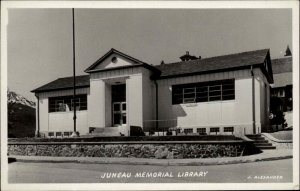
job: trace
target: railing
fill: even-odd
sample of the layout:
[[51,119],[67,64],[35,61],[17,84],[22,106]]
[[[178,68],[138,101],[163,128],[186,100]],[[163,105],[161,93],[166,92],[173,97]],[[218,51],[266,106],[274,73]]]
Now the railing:
[[177,119],[171,119],[167,120],[145,120],[143,123],[143,130],[146,132],[163,132],[163,136],[164,134],[164,132],[168,132],[170,130],[175,130],[177,127]]
[[[168,120],[148,120],[144,121],[143,126],[143,131],[145,132],[149,132],[149,135],[163,136],[168,135],[218,135],[222,134],[227,135],[231,135],[235,134],[240,136],[244,136],[248,134],[252,134],[252,130],[253,128],[251,123],[237,124],[221,124],[197,125],[182,126],[178,123],[177,119],[170,119]],[[260,132],[261,128],[262,127],[257,127],[255,131]],[[168,134],[166,133],[169,132]]]

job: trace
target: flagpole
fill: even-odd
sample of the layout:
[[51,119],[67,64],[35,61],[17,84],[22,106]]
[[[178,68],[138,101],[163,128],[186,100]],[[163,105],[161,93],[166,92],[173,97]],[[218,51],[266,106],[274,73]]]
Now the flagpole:
[[75,23],[74,19],[75,21],[74,14],[74,8],[72,8],[72,13],[73,29],[73,109],[74,113],[73,117],[74,125],[74,131],[72,135],[72,137],[76,137],[78,136],[76,132],[76,117],[77,119],[76,114],[76,80],[75,76],[76,78],[75,67]]

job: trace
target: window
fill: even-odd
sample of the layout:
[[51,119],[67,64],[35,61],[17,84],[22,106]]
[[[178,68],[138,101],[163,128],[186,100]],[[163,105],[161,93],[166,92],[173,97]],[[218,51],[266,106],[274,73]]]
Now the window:
[[[49,98],[49,112],[62,112],[73,111],[74,107],[74,105],[73,96],[63,96],[61,97],[53,97]],[[76,110],[87,110],[87,95],[76,95]]]
[[189,129],[184,129],[184,132],[185,134],[189,134],[193,133],[193,129],[191,128],[187,128]]
[[210,128],[210,132],[215,132],[217,134],[220,130],[220,128],[218,127],[212,127],[214,128]]
[[54,137],[54,132],[48,132],[48,136],[50,137]]
[[206,134],[206,128],[197,128],[197,133],[199,133],[201,135]]
[[175,104],[190,103],[201,102],[218,101],[227,100],[231,100],[235,99],[235,90],[234,79],[229,79],[231,80],[225,80],[206,82],[197,83],[189,84],[173,85],[172,88],[172,101],[173,105]]
[[231,100],[235,99],[235,91],[234,80],[230,81],[229,81],[222,83],[222,100]]
[[62,136],[62,132],[56,132],[56,137],[61,137]]
[[190,87],[192,88],[183,88],[183,102],[186,103],[194,103],[196,100],[195,101],[196,97],[196,88],[194,87]]
[[63,135],[64,137],[68,137],[72,135],[72,132],[64,132]]
[[279,97],[285,97],[285,88],[279,87],[281,88],[275,88],[271,89],[272,93],[271,91],[272,95],[272,96]]
[[234,127],[224,127],[224,132],[234,132]]
[[278,93],[278,97],[284,97],[285,96],[285,92],[284,89],[279,89]]
[[114,57],[110,60],[114,63],[117,63],[117,59],[118,58]]

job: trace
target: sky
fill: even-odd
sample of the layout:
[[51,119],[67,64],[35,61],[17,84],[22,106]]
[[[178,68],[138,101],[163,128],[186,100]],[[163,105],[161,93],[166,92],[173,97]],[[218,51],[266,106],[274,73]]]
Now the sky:
[[[283,57],[288,44],[292,50],[292,12],[288,9],[175,9],[165,9],[75,9],[75,21],[76,75],[85,75],[84,70],[113,47],[124,53],[150,64],[157,65],[163,60],[167,63],[179,61],[179,57],[189,51],[191,55],[199,56],[203,58],[266,48],[270,49],[271,58]],[[7,39],[8,55],[8,88],[22,95],[31,100],[35,100],[34,94],[30,91],[58,78],[72,76],[73,55],[72,50],[72,9],[30,9],[9,9],[8,14]]]

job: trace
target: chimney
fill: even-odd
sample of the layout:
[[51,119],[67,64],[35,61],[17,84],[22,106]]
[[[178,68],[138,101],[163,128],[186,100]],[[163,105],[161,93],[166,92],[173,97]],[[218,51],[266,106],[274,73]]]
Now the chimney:
[[186,61],[198,59],[197,57],[189,54],[189,51],[186,51],[186,54],[180,57],[181,61]]
[[286,51],[285,50],[286,54],[283,56],[292,56],[291,50],[290,49],[288,44]]

